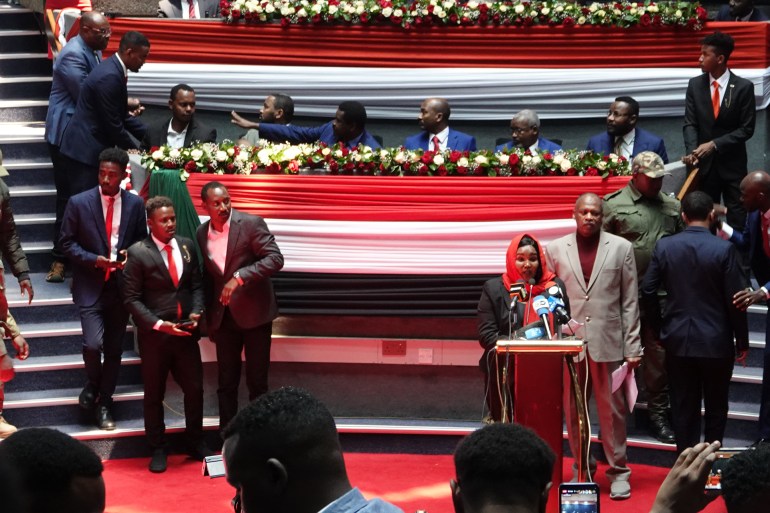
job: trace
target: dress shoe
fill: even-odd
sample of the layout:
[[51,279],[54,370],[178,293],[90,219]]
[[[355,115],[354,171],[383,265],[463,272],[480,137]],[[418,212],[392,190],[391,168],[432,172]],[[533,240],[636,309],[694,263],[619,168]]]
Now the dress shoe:
[[164,473],[167,469],[167,456],[165,449],[154,449],[151,460],[148,467],[150,472],[157,473]]
[[62,262],[54,261],[51,266],[49,271],[46,276],[46,281],[50,283],[61,283],[65,281],[65,266]]
[[659,441],[663,443],[670,444],[676,444],[675,435],[667,420],[663,418],[651,419],[650,431],[653,436]]
[[17,428],[9,423],[0,415],[0,439],[4,439],[17,431]]
[[631,489],[629,481],[615,481],[611,483],[610,492],[610,499],[615,500],[624,500],[630,498],[631,494]]
[[108,407],[103,406],[99,406],[96,411],[96,424],[99,429],[104,430],[113,430],[117,427]]
[[202,441],[192,444],[188,447],[188,453],[190,457],[198,461],[203,461],[204,458],[217,454],[212,450]]
[[84,387],[79,396],[79,404],[81,408],[88,410],[93,408],[96,400],[96,393],[94,390],[92,385],[89,383]]

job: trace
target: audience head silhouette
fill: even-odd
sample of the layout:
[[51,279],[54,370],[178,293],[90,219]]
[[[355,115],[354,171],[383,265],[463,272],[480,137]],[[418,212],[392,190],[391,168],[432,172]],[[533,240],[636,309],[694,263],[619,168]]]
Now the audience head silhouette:
[[456,480],[451,481],[455,511],[459,513],[479,513],[492,510],[527,513],[541,513],[545,511],[548,494],[552,485],[552,473],[555,460],[555,455],[545,442],[532,431],[517,424],[497,423],[482,427],[462,440],[455,451]]
[[732,457],[726,465],[721,482],[722,492],[728,513],[754,513],[766,510],[770,500],[770,445],[761,444],[755,449],[745,451]]
[[89,448],[81,442],[61,432],[47,428],[28,428],[20,430],[9,437],[0,445],[0,460],[5,461],[14,469],[17,478],[19,497],[23,503],[24,511],[28,513],[102,513],[105,508],[105,486],[102,476],[103,466],[99,457]]

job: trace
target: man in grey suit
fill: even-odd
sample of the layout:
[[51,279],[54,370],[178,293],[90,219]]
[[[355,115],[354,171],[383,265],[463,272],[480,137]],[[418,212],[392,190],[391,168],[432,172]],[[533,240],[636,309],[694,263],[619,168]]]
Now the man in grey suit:
[[54,170],[54,180],[57,193],[52,255],[54,260],[45,281],[57,283],[64,282],[66,258],[58,242],[59,233],[66,203],[73,193],[70,188],[70,182],[60,160],[60,146],[63,134],[74,112],[79,96],[81,85],[89,74],[101,60],[102,51],[107,47],[111,34],[109,22],[104,16],[97,12],[89,11],[81,14],[79,34],[65,45],[54,62],[52,84],[46,121],[45,136]]
[[267,392],[272,328],[272,321],[278,316],[278,309],[270,277],[283,267],[283,257],[263,218],[232,209],[230,195],[222,183],[210,182],[201,189],[202,206],[211,218],[199,227],[196,235],[203,257],[205,312],[210,339],[216,344],[218,368],[218,389],[220,428],[224,429],[237,412],[238,394],[241,371],[241,354],[245,352],[246,378],[250,401]]
[[[607,476],[611,484],[610,498],[616,500],[629,498],[631,491],[629,481],[631,470],[627,467],[626,444],[626,419],[627,405],[622,389],[611,393],[611,374],[625,362],[632,368],[638,366],[641,360],[640,330],[637,274],[633,248],[629,241],[602,231],[603,209],[602,200],[594,193],[580,195],[575,205],[573,216],[577,224],[576,232],[551,242],[546,249],[548,266],[565,282],[573,318],[583,324],[588,374],[591,378],[586,389],[586,402],[594,389],[604,452],[609,465]],[[577,454],[578,443],[577,412],[569,388],[565,387],[564,393],[566,421],[572,453]],[[581,382],[586,382],[586,366],[581,363],[578,367]],[[589,464],[595,469],[595,461]]]

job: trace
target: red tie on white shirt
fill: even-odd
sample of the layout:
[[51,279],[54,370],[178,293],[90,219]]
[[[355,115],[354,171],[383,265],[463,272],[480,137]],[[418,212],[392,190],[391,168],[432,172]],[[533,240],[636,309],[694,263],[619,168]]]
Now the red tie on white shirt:
[[[176,267],[176,263],[173,256],[173,247],[168,243],[164,248],[167,254],[168,262],[168,270],[171,277],[173,283],[175,287],[178,287],[179,281],[179,277],[178,272]],[[181,320],[182,312],[181,304],[177,300],[177,318]]]
[[189,5],[189,19],[195,19],[196,17],[195,9],[194,0],[189,0],[188,7]]
[[720,108],[719,89],[719,84],[715,81],[713,84],[714,91],[712,97],[712,106],[715,120],[718,116]]
[[[106,228],[107,252],[108,259],[112,258],[111,257],[112,230],[113,226],[114,209],[115,197],[107,197],[108,203],[105,222]],[[105,281],[109,280],[112,269],[108,268],[105,275]]]
[[440,152],[440,141],[438,137],[436,136],[435,135],[432,139],[433,147],[433,151],[436,152]]

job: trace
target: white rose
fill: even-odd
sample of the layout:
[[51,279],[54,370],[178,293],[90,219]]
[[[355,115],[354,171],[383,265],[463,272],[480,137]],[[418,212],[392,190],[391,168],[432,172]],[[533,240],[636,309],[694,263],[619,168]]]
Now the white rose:
[[488,163],[488,159],[483,155],[479,154],[481,155],[477,155],[474,159],[474,162],[480,165],[486,164]]
[[597,11],[598,10],[598,6],[594,3],[595,4],[591,4],[589,8],[589,11],[593,13]]
[[607,162],[600,160],[597,164],[597,166],[596,166],[600,171],[604,171],[605,170],[607,166]]
[[364,12],[365,8],[363,5],[358,5],[355,10],[356,14],[360,15],[361,14]]
[[200,160],[203,155],[203,154],[202,150],[196,148],[191,151],[190,155],[192,159],[196,161]]
[[445,162],[445,160],[441,154],[436,154],[433,159],[433,163],[440,166],[441,164],[442,166]]
[[383,160],[383,161],[388,159],[389,157],[389,152],[386,150],[380,150],[379,155],[380,159]]
[[316,3],[311,7],[311,11],[315,13],[320,13],[322,9],[322,4],[318,3]]
[[682,12],[681,10],[677,10],[674,14],[675,17],[677,18],[681,18],[682,16]]
[[522,158],[522,163],[526,165],[530,165],[532,161],[532,156],[530,155],[523,155]]
[[248,152],[240,152],[235,158],[236,161],[242,163],[248,160],[249,160],[249,156]]
[[332,15],[337,13],[338,12],[338,8],[336,5],[332,5],[330,6],[329,7],[329,14],[331,14]]
[[550,8],[548,7],[543,7],[541,10],[541,14],[547,16],[550,12]]
[[403,164],[407,159],[406,153],[402,152],[398,152],[394,158],[395,162],[399,164]]
[[339,158],[343,157],[343,153],[341,149],[339,149],[335,151],[334,154],[335,157]]
[[619,16],[623,13],[622,12],[620,9],[614,9],[613,12],[614,15]]
[[533,10],[529,12],[529,16],[533,18],[538,16],[538,15],[537,11]]
[[297,12],[297,16],[300,17],[307,17],[307,13],[304,8],[302,8]]
[[564,158],[563,154],[558,153],[554,156],[553,160],[554,164],[559,165],[563,162]]
[[468,159],[465,157],[460,157],[462,158],[458,159],[457,164],[459,167],[468,167],[469,163]]
[[509,155],[505,154],[501,154],[498,159],[499,159],[500,164],[505,165],[507,165],[509,161]]
[[473,10],[477,9],[479,5],[478,2],[474,1],[471,1],[466,4],[469,9]]
[[596,14],[598,17],[603,18],[606,16],[606,12],[603,10],[598,10]]
[[559,13],[563,12],[564,10],[564,6],[560,5],[558,5],[555,9],[556,12]]
[[587,21],[585,16],[578,17],[577,24],[582,25],[586,23],[586,21]]
[[268,3],[265,7],[265,12],[268,13],[272,13],[275,11],[275,7],[272,4]]
[[164,158],[164,152],[161,150],[159,149],[157,150],[151,154],[152,159],[155,160],[160,160]]
[[455,6],[455,2],[450,0],[448,0],[443,2],[443,7],[446,9],[450,9]]
[[231,147],[226,150],[228,156],[233,156],[234,154],[234,148]]
[[500,4],[499,7],[499,11],[502,13],[504,13],[508,11],[509,9],[508,5],[504,4]]
[[393,12],[393,9],[390,7],[386,7],[382,12],[383,16],[387,18],[390,17]]
[[637,9],[636,8],[632,8],[631,10],[630,8],[629,14],[634,15],[638,14],[637,13]]
[[522,4],[517,4],[514,9],[514,12],[518,14],[520,14],[524,12],[525,8]]
[[262,148],[257,154],[257,158],[260,163],[264,166],[269,165],[271,162],[270,151],[266,148]]
[[563,172],[567,172],[572,166],[571,162],[567,159],[566,158],[561,162],[560,167]]
[[657,5],[652,4],[647,7],[647,10],[652,13],[656,13],[659,12]]
[[220,162],[223,162],[227,160],[227,153],[223,151],[219,150],[221,151],[217,151],[215,155],[215,159]]
[[169,158],[174,159],[178,158],[180,155],[181,154],[179,150],[177,149],[173,149],[169,151]]
[[323,156],[328,156],[331,152],[330,148],[326,147],[321,152]]
[[401,9],[396,9],[393,11],[393,15],[396,17],[403,17],[403,10]]
[[446,18],[446,14],[443,10],[439,10],[434,14],[440,19],[444,19]]

